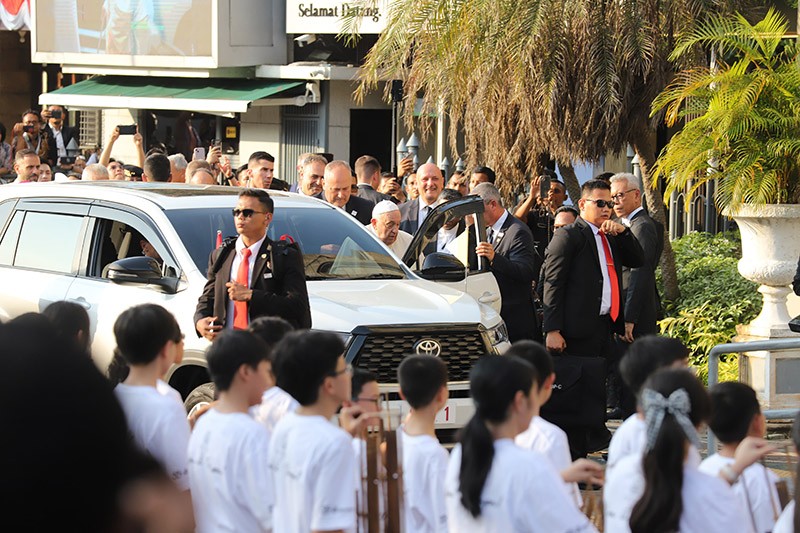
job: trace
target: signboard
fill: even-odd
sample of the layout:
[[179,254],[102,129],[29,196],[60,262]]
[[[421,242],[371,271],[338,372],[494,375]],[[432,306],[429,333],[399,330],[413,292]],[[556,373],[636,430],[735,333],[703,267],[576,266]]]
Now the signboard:
[[358,34],[379,34],[385,29],[388,12],[389,0],[381,0],[354,2],[331,0],[287,0],[286,7],[286,30],[288,34],[339,34],[342,29],[342,19],[349,15],[360,15],[361,19],[358,28]]

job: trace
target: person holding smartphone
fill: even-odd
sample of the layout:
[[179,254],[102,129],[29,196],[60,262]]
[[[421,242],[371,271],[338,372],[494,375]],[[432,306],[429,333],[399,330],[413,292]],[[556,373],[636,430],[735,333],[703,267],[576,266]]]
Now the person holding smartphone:
[[73,140],[75,148],[79,147],[78,128],[65,125],[68,115],[67,109],[60,105],[49,105],[42,113],[42,118],[47,121],[45,127],[49,132],[50,136],[53,138],[59,165],[62,170],[71,170],[74,162],[65,160],[69,156],[67,148]]
[[33,150],[39,156],[41,161],[51,165],[55,164],[57,157],[57,153],[55,143],[50,134],[47,128],[42,129],[41,124],[42,123],[40,115],[36,110],[29,109],[21,114],[22,121],[14,125],[13,132],[12,145],[16,151],[25,150]]

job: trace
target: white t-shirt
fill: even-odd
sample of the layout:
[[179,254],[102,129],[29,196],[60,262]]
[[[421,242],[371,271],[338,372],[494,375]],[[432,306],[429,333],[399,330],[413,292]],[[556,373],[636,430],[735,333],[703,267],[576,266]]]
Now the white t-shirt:
[[263,392],[261,404],[251,407],[250,412],[251,416],[265,427],[271,435],[274,430],[274,428],[278,421],[288,413],[296,410],[299,404],[293,397],[278,386],[274,386]]
[[606,475],[607,476],[619,460],[629,455],[640,455],[645,452],[646,445],[647,433],[646,423],[644,419],[640,417],[638,413],[634,413],[624,421],[614,433],[609,444]]
[[269,434],[262,426],[243,413],[222,413],[212,408],[198,420],[189,442],[189,467],[192,496],[198,533],[225,531],[269,531],[272,527],[272,518],[274,502],[273,484],[268,466]]
[[183,400],[179,392],[170,386],[169,384],[159,378],[156,382],[156,390],[161,394],[172,398],[175,400],[183,407]]
[[791,500],[781,514],[774,527],[771,533],[794,533],[794,521],[795,501]]
[[115,387],[114,392],[122,407],[125,414],[129,430],[138,446],[152,456],[162,465],[169,476],[181,489],[189,489],[187,460],[187,452],[190,433],[190,429],[183,406],[170,395],[162,395],[155,387],[145,386],[134,386],[121,383]]
[[[556,471],[560,473],[571,466],[572,461],[566,433],[557,426],[545,420],[539,416],[534,416],[531,421],[529,428],[515,438],[516,445],[522,448],[538,452],[548,459]],[[567,493],[575,502],[579,509],[583,503],[577,483],[563,483]]]
[[410,436],[402,429],[397,433],[400,437],[400,447],[402,454],[405,531],[423,533],[447,532],[447,512],[445,500],[445,477],[447,472],[449,455],[436,438],[428,435]]
[[273,520],[274,531],[284,533],[307,533],[314,530],[354,529],[356,522],[355,497],[355,475],[356,465],[350,435],[321,416],[306,416],[288,412],[276,426],[271,440],[269,454],[269,467],[273,475],[276,498],[276,504]]
[[[702,533],[719,532],[730,533],[747,531],[742,513],[735,495],[729,485],[718,477],[709,476],[689,465],[688,458],[683,467],[684,473],[682,492],[682,501],[683,509],[679,524],[680,533]],[[611,473],[607,475],[603,494],[604,510],[604,532],[609,533],[630,533],[629,521],[633,508],[644,492],[645,484],[643,475],[641,455],[630,455],[619,460]]]
[[491,467],[481,495],[481,515],[476,520],[460,502],[459,477],[462,453],[460,444],[456,446],[451,454],[445,483],[448,525],[451,533],[541,532],[556,533],[564,532],[575,533],[596,531],[585,515],[578,510],[562,488],[563,482],[557,472],[541,454],[519,448],[509,438],[494,441],[494,455]]
[[[778,479],[776,475],[757,462],[744,470],[738,482],[732,486],[735,493],[746,516],[746,524],[749,530],[758,533],[766,533],[772,531],[776,520],[776,514],[780,514],[780,502],[775,483]],[[718,476],[720,471],[724,466],[733,464],[734,459],[715,454],[702,461],[699,468],[700,471],[712,476]]]

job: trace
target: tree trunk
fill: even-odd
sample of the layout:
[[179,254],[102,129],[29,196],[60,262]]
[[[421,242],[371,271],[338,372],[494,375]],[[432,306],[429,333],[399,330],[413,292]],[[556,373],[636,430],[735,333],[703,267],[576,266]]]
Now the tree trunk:
[[642,177],[642,186],[651,216],[662,224],[664,232],[664,245],[660,263],[662,273],[663,293],[664,299],[668,301],[676,301],[680,296],[680,290],[678,284],[674,252],[671,246],[663,197],[657,185],[651,182],[649,169],[651,161],[654,157],[655,150],[649,147],[654,143],[645,141],[649,146],[645,146],[640,142],[633,142],[634,150],[638,156]]
[[577,209],[578,201],[581,198],[580,185],[571,162],[567,161],[568,162],[559,162],[558,166],[570,199]]

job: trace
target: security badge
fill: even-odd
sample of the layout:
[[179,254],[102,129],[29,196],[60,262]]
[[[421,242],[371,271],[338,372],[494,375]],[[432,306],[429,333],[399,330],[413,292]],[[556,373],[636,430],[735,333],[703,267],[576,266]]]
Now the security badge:
[[[261,258],[267,260],[267,263],[266,266],[267,270],[271,270],[271,266],[269,260],[268,261],[267,258],[267,254],[265,253],[261,255]],[[263,279],[270,279],[274,276],[273,275],[271,271],[263,274]]]

